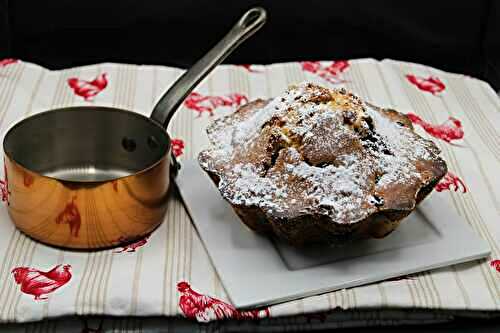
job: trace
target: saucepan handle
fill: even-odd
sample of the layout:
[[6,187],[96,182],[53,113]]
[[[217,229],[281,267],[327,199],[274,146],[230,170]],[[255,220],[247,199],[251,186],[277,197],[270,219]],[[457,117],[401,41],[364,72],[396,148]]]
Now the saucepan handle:
[[237,48],[240,44],[257,31],[264,25],[267,16],[266,12],[263,8],[257,7],[251,9],[244,14],[223,39],[218,42],[208,53],[199,60],[174,83],[162,96],[155,106],[151,115],[151,119],[159,123],[166,129],[173,115],[178,108],[191,91],[220,63]]

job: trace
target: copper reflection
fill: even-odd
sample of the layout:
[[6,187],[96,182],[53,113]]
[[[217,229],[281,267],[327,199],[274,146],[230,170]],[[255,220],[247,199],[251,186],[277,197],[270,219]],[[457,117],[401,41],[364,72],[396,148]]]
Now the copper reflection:
[[69,248],[82,249],[94,249],[118,245],[122,239],[139,239],[147,235],[161,223],[166,212],[169,181],[169,163],[165,157],[154,166],[137,174],[111,181],[89,183],[64,181],[54,179],[31,172],[5,156],[5,166],[8,177],[9,202],[8,209],[11,218],[19,229],[33,238],[47,244]]

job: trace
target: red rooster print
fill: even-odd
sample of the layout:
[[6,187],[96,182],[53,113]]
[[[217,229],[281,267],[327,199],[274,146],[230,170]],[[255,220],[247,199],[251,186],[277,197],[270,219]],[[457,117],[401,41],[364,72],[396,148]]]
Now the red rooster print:
[[[449,190],[449,191],[453,190],[456,192],[461,189],[462,193],[466,193],[467,192],[467,188],[462,180],[457,176],[452,173],[453,172],[448,171],[446,175],[444,177],[435,187],[435,188],[437,192],[441,192],[445,190]],[[451,188],[454,187],[453,189]]]
[[[113,253],[133,252],[136,252],[136,249],[146,244],[148,239],[151,236],[149,235],[145,237],[144,238],[132,243],[124,245],[121,249],[117,251],[113,251]],[[127,242],[128,240],[127,238],[121,237],[117,240],[120,242]]]
[[67,265],[58,265],[49,271],[45,272],[29,267],[20,267],[14,268],[11,272],[17,285],[20,285],[21,292],[34,296],[34,300],[45,300],[48,298],[42,296],[53,292],[70,281],[72,276],[71,271],[71,265],[65,264]]
[[190,284],[184,281],[182,281],[177,284],[177,289],[181,294],[179,301],[179,306],[187,319],[195,319],[200,322],[207,322],[213,319],[234,319],[238,320],[249,319],[256,319],[265,318],[270,316],[270,312],[268,308],[260,310],[240,311],[238,310],[232,305],[214,298],[200,294],[191,289]]
[[8,58],[0,60],[0,67],[4,67],[12,64],[18,63],[20,61],[17,59]]
[[172,139],[171,142],[172,149],[174,154],[174,156],[178,157],[183,154],[183,153],[185,146],[184,141],[180,139]]
[[305,61],[300,63],[303,70],[317,75],[327,81],[334,84],[345,82],[343,79],[339,78],[340,74],[348,69],[350,65],[349,65],[348,61],[342,60],[337,61],[333,61],[330,65],[326,66],[322,65],[319,61]]
[[434,95],[441,92],[445,89],[445,86],[443,82],[438,78],[433,76],[429,76],[428,78],[419,77],[414,75],[409,74],[407,75],[406,76],[407,80],[418,88],[423,91],[429,92]]
[[0,180],[0,184],[1,198],[2,201],[7,203],[9,206],[9,195],[10,195],[8,183],[8,179],[7,168],[5,162],[4,163],[4,180]]
[[500,273],[500,260],[496,259],[498,260],[493,260],[490,262],[490,266],[494,268],[496,271]]
[[184,102],[184,106],[188,108],[197,112],[199,117],[205,112],[212,116],[215,109],[222,106],[239,106],[243,104],[248,102],[248,98],[244,95],[236,93],[231,94],[224,96],[205,96],[195,92],[192,92],[186,99]]
[[7,180],[0,180],[0,187],[1,195],[1,199],[3,202],[7,202],[8,205],[9,203],[9,196],[8,185]]
[[464,136],[464,131],[460,120],[449,116],[448,120],[443,123],[438,125],[434,125],[427,122],[422,119],[418,116],[412,113],[408,113],[407,116],[412,123],[420,126],[429,134],[434,137],[445,141],[446,142],[451,143],[451,141],[462,139]]
[[76,95],[83,97],[85,101],[91,101],[93,96],[95,96],[105,89],[108,85],[107,74],[103,73],[98,76],[92,81],[87,81],[79,79],[75,77],[67,79],[68,86],[73,90]]
[[57,224],[68,224],[70,229],[70,236],[78,237],[79,232],[81,223],[81,216],[78,209],[77,205],[75,204],[76,196],[74,196],[71,201],[71,202],[67,204],[62,212],[57,216],[56,221]]
[[236,65],[238,66],[245,69],[247,71],[251,73],[261,73],[261,71],[256,70],[251,67],[254,65],[248,64],[239,64],[241,65]]

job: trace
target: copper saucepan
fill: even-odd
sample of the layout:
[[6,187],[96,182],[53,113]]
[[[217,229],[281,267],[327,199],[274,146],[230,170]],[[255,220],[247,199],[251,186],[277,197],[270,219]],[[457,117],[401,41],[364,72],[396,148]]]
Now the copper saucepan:
[[200,82],[208,74],[242,42],[262,27],[266,20],[266,11],[261,8],[254,8],[245,13],[225,37],[189,70],[182,75],[160,99],[154,108],[150,118],[134,112],[115,108],[87,106],[56,109],[33,115],[15,124],[7,133],[3,141],[4,149],[5,175],[9,190],[8,211],[17,228],[33,238],[45,243],[62,247],[80,249],[94,249],[114,246],[143,237],[157,227],[163,220],[167,207],[167,194],[171,177],[178,170],[178,164],[171,152],[171,141],[166,129],[172,116],[186,97]]

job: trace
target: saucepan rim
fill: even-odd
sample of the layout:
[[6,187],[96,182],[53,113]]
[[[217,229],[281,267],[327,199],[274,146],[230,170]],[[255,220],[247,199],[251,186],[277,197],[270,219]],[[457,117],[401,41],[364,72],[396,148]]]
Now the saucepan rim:
[[[13,126],[8,129],[3,140],[3,145],[4,155],[8,157],[10,161],[39,176],[65,183],[85,184],[92,185],[101,184],[113,181],[126,179],[130,177],[135,177],[147,172],[161,163],[166,159],[170,161],[172,148],[170,135],[164,127],[152,119],[137,112],[125,109],[105,106],[72,106],[46,110],[26,117],[21,120],[16,122]],[[76,180],[68,180],[45,175],[25,166],[12,156],[6,149],[6,144],[13,132],[18,128],[30,121],[36,121],[36,118],[43,117],[50,113],[68,112],[68,110],[79,110],[90,109],[94,109],[89,112],[99,112],[98,109],[105,110],[108,112],[127,113],[136,118],[140,121],[145,120],[159,129],[164,133],[167,139],[167,150],[161,157],[152,164],[140,170],[129,175],[103,180],[96,181]]]

